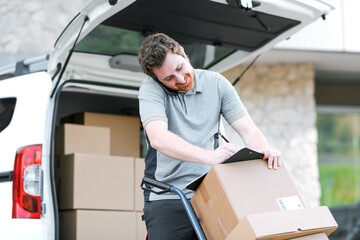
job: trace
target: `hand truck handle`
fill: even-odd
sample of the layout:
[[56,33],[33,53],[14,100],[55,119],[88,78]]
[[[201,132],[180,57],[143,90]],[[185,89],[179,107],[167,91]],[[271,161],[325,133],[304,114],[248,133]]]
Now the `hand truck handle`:
[[[162,194],[168,192],[172,192],[177,194],[180,198],[186,212],[192,225],[199,240],[206,240],[206,238],[201,227],[197,218],[191,206],[184,193],[179,189],[171,185],[146,177],[144,177],[141,183],[141,188],[146,191],[149,191],[158,194]],[[156,191],[150,188],[150,186],[155,187],[159,189],[162,189],[162,191]]]
[[[151,178],[145,177],[144,177],[141,183],[141,187],[143,190],[152,192],[158,194],[162,194],[168,192],[170,192],[171,185],[167,184]],[[163,190],[161,191],[156,191],[149,187],[149,186],[154,187],[161,189]]]

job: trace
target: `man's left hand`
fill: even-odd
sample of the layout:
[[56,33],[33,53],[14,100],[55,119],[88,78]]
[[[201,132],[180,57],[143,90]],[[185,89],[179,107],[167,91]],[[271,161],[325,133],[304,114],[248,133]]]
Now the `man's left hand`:
[[264,151],[263,150],[264,155],[263,160],[267,160],[268,162],[268,168],[271,169],[276,169],[281,166],[282,156],[281,158],[281,153],[278,151],[273,149],[269,149]]

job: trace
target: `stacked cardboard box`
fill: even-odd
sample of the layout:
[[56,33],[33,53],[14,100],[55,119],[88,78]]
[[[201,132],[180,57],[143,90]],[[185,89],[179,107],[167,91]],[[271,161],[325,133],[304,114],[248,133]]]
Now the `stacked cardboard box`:
[[79,209],[127,210],[134,210],[134,159],[129,157],[124,157],[77,153],[66,155],[61,159],[60,165],[61,177],[59,183],[59,189],[60,199],[59,206],[60,210]]
[[105,114],[82,113],[70,117],[61,125],[57,128],[55,145],[56,161],[55,168],[58,199],[60,214],[60,239],[141,239],[145,239],[146,232],[145,225],[141,220],[143,205],[143,197],[140,183],[144,173],[144,159],[139,158],[140,146],[140,118]]
[[208,239],[246,240],[265,239],[292,239],[298,237],[299,240],[326,239],[338,226],[327,207],[308,208],[297,189],[293,180],[286,167],[282,166],[277,170],[269,170],[264,160],[252,160],[242,162],[214,165],[196,191],[191,202],[202,227]]
[[102,127],[87,126],[72,124],[65,124],[59,126],[56,131],[55,153],[57,157],[61,157],[65,155],[74,153],[74,152],[94,154],[105,155],[110,155],[110,129]]
[[137,117],[95,113],[86,112],[82,113],[76,114],[63,119],[62,122],[69,122],[78,124],[82,124],[88,126],[92,126],[105,127],[110,129],[110,154],[117,156],[123,156],[140,157],[140,119]]

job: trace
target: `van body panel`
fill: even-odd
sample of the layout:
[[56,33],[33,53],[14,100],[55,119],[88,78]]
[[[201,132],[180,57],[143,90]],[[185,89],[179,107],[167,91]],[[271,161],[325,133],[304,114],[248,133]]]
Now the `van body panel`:
[[[0,81],[0,99],[12,97],[16,98],[15,110],[11,122],[0,134],[0,172],[13,171],[15,157],[18,149],[25,146],[40,144],[44,145],[44,141],[47,109],[48,99],[51,88],[51,80],[47,73],[43,72],[30,74]],[[42,224],[40,219],[12,219],[12,182],[2,182],[0,185],[0,226],[1,238],[6,239],[21,239],[25,236],[29,239],[42,239]]]
[[[0,171],[12,171],[14,166],[14,161],[17,150],[21,147],[36,144],[42,144],[44,141],[45,128],[44,130],[48,99],[51,87],[51,80],[47,73],[43,72],[36,73],[13,78],[0,81],[0,98],[5,98],[16,97],[16,104],[14,113],[11,121],[8,127],[3,130],[0,135],[0,146],[2,146],[0,152],[0,157],[3,161],[0,161]],[[6,149],[2,147],[6,145]]]

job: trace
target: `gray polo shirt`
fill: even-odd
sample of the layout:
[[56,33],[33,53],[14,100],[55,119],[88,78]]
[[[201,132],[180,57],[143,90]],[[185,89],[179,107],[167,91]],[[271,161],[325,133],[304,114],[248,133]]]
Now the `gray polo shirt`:
[[[144,128],[149,122],[157,120],[168,122],[168,130],[194,145],[210,150],[214,150],[215,140],[214,136],[217,132],[221,113],[229,124],[248,114],[237,93],[232,85],[223,76],[218,73],[206,70],[194,69],[195,82],[194,88],[187,92],[170,92],[150,77],[143,81],[140,87],[139,93],[140,115]],[[193,196],[193,192],[186,189],[186,185],[198,177],[209,171],[211,167],[210,165],[181,161],[169,157],[153,149],[148,143],[148,151],[145,161],[146,167],[145,172],[145,176],[156,179],[175,186],[183,191],[189,199]],[[168,199],[179,198],[171,193],[161,195],[145,192],[145,200],[150,201],[162,199]]]

